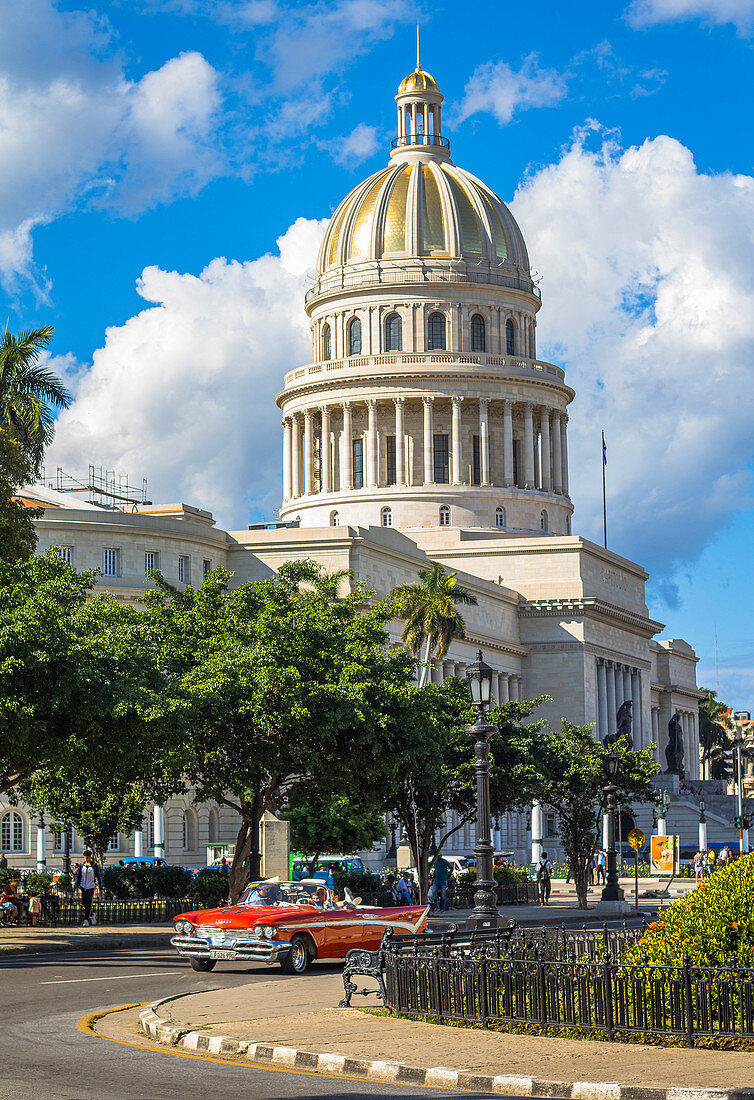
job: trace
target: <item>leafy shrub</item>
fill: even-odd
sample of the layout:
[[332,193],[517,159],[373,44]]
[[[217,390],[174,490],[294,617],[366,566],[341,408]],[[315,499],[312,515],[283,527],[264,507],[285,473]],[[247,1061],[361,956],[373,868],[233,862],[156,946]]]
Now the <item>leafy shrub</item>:
[[222,871],[212,868],[206,868],[193,877],[193,881],[188,892],[191,896],[196,898],[204,907],[211,908],[221,906],[228,898],[228,876]]
[[665,910],[641,938],[624,956],[626,962],[641,962],[645,953],[650,963],[680,965],[686,952],[694,965],[726,966],[734,953],[741,966],[754,966],[754,854],[740,858],[726,868],[716,871],[701,884]]
[[24,876],[24,886],[26,891],[41,894],[46,894],[51,892],[53,880],[52,872],[48,872],[28,871]]
[[476,868],[469,868],[454,876],[454,882],[457,888],[460,889],[474,886],[476,882]]
[[380,877],[369,872],[335,871],[333,875],[333,883],[335,888],[341,890],[347,887],[356,895],[361,895],[382,890]]
[[132,899],[157,897],[178,898],[191,895],[194,877],[190,871],[177,867],[158,867],[150,865],[131,865],[121,866],[117,865],[103,869],[104,888],[107,895],[115,898]]
[[11,868],[0,869],[0,891],[8,883],[10,883],[13,879],[18,877],[19,872]]
[[493,876],[496,882],[501,885],[510,885],[530,880],[528,868],[507,865],[494,868],[493,872]]

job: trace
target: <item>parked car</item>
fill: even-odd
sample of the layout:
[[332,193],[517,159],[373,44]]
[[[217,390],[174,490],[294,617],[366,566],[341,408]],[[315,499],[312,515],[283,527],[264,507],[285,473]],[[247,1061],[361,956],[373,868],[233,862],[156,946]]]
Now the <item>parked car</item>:
[[146,856],[130,856],[119,859],[114,866],[144,866],[167,867],[168,865],[166,860],[160,857]]
[[179,914],[175,919],[175,936],[170,940],[180,956],[188,958],[195,971],[211,971],[218,961],[252,961],[270,964],[278,962],[287,974],[303,974],[314,959],[341,959],[353,948],[377,951],[386,927],[405,934],[426,930],[428,905],[383,908],[360,905],[358,899],[352,899],[344,909],[327,902],[320,904],[316,895],[324,893],[321,881],[280,882],[269,880],[249,885],[237,905]]
[[315,878],[321,881],[325,881],[330,866],[339,871],[366,873],[367,869],[360,857],[347,856],[342,855],[324,855],[319,857],[315,864],[315,869],[311,871],[311,859],[301,855],[292,855],[290,864],[291,880],[296,881],[311,878]]

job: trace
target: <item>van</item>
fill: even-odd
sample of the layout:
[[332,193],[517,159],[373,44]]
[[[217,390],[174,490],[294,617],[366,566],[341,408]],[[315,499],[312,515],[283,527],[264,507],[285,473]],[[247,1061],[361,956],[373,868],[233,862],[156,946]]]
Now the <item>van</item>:
[[299,881],[303,879],[317,879],[325,881],[328,873],[328,868],[332,865],[335,870],[343,872],[362,873],[367,873],[367,869],[360,857],[339,854],[333,855],[323,855],[316,860],[314,871],[310,871],[311,858],[300,854],[290,856],[290,875],[291,881]]

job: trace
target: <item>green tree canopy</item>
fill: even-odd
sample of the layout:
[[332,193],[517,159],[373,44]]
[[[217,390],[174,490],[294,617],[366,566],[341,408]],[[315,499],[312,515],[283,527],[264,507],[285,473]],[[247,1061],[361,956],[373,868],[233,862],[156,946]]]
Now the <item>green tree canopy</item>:
[[405,652],[386,650],[386,629],[392,611],[385,602],[363,610],[371,591],[361,584],[342,599],[335,598],[330,585],[311,583],[321,571],[310,562],[282,564],[276,577],[228,590],[229,573],[217,569],[199,589],[176,591],[157,575],[158,589],[146,595],[147,613],[155,633],[163,639],[162,660],[173,697],[172,716],[184,748],[182,766],[188,779],[197,786],[198,799],[213,799],[238,811],[241,820],[230,878],[231,898],[238,898],[248,874],[259,875],[258,825],[266,809],[274,810],[300,786],[322,798],[384,784],[395,766],[413,667]]
[[[573,870],[579,908],[587,908],[588,865],[598,837],[604,788],[607,783],[606,760],[609,751],[595,738],[591,726],[576,726],[563,719],[561,728],[555,732],[541,730],[530,738],[517,770],[518,777],[529,797],[556,811],[558,818],[558,833]],[[660,768],[653,756],[654,745],[642,750],[629,751],[622,740],[612,746],[619,758],[618,774],[613,781],[620,801],[649,802],[652,796],[651,777]]]
[[720,779],[727,778],[725,767],[725,751],[731,747],[733,726],[729,713],[729,708],[717,699],[717,693],[707,688],[701,688],[704,696],[699,703],[699,731],[701,748],[702,767],[709,779]]
[[432,562],[429,568],[420,570],[418,583],[400,585],[393,590],[394,610],[397,617],[405,620],[402,639],[408,651],[414,658],[418,658],[423,645],[425,650],[419,677],[419,686],[423,688],[428,679],[430,656],[444,657],[452,640],[465,638],[466,634],[464,621],[457,609],[457,604],[477,605],[477,598],[457,584],[457,573],[448,573],[438,562]]
[[369,792],[359,785],[349,794],[332,793],[329,798],[309,789],[305,784],[298,784],[283,808],[283,816],[290,822],[292,850],[310,857],[314,861],[325,853],[350,855],[372,847],[377,840],[384,838],[387,832],[379,804],[370,799]]
[[51,441],[54,434],[54,417],[58,410],[69,407],[72,396],[55,373],[39,363],[41,355],[48,347],[54,331],[51,326],[21,331],[17,336],[6,329],[0,341],[0,426],[5,427],[19,442],[35,473],[39,470],[44,449]]
[[0,427],[0,559],[7,561],[28,558],[34,551],[37,541],[33,520],[41,515],[41,510],[26,508],[16,497],[18,489],[32,479],[33,473],[31,465],[20,445],[5,428]]

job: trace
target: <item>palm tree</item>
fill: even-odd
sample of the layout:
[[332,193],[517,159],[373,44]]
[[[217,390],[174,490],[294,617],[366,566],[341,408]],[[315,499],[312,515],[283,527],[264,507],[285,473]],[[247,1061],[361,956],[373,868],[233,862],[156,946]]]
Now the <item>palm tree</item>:
[[421,688],[427,683],[430,655],[441,659],[447,652],[451,641],[466,637],[465,623],[457,609],[456,604],[477,605],[477,600],[475,596],[458,585],[456,581],[457,573],[447,573],[440,563],[432,562],[429,568],[420,570],[418,583],[397,586],[393,591],[396,614],[405,621],[401,639],[413,657],[418,658],[423,644],[424,648],[419,683]]
[[54,415],[58,410],[69,407],[72,397],[55,373],[38,363],[40,355],[48,346],[54,330],[50,325],[41,328],[27,330],[15,335],[6,329],[0,342],[0,426],[5,426],[18,441],[35,471],[39,471],[44,449],[52,440],[54,433]]
[[726,778],[724,754],[726,749],[730,748],[732,743],[729,733],[733,727],[728,708],[716,699],[716,692],[702,687],[705,698],[699,703],[699,729],[703,769],[706,764],[707,778],[718,779]]

